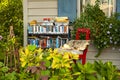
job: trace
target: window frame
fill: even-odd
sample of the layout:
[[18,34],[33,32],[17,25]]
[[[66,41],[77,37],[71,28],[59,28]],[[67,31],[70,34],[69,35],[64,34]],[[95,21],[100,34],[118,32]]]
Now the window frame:
[[[80,10],[81,12],[80,8],[81,10],[80,6],[84,6],[86,5],[86,0],[77,0],[78,2],[78,6],[79,4],[78,9],[79,10],[77,14],[79,14],[81,13]],[[116,11],[116,0],[113,0],[113,8],[112,13],[114,14]],[[107,16],[110,17],[111,15],[110,8],[107,9],[109,10]],[[109,4],[111,4],[110,1],[112,0],[108,0],[109,2]],[[82,11],[84,12],[84,7]],[[80,15],[77,16],[79,17]],[[95,1],[96,1],[97,0],[95,0]],[[80,3],[81,2],[83,3]],[[81,5],[81,4],[82,4],[83,5]]]

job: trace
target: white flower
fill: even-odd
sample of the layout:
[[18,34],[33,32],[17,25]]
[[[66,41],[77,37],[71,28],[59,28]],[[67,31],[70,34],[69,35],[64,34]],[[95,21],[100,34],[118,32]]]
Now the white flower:
[[109,28],[112,28],[112,24],[111,25],[110,23]]
[[112,23],[109,24],[112,26]]
[[107,34],[110,34],[110,31],[107,31]]
[[0,39],[1,41],[3,37],[0,35]]
[[112,39],[112,37],[109,38]]
[[104,44],[107,44],[107,42],[104,42]]
[[112,39],[111,41],[110,39],[110,43],[113,43]]
[[114,43],[115,44],[117,44],[116,40]]

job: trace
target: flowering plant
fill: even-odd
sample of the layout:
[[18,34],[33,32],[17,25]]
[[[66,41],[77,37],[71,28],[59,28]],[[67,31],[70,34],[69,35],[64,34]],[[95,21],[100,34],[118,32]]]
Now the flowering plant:
[[106,17],[104,13],[101,9],[100,11],[99,2],[95,2],[97,3],[93,6],[89,5],[89,4],[85,7],[85,11],[81,14],[80,18],[77,18],[73,24],[74,27],[72,28],[74,29],[72,33],[73,34],[73,38],[75,38],[76,31],[78,27],[85,28],[90,28],[91,32],[90,37],[91,35],[91,39],[98,50],[98,54],[95,56],[98,57],[103,49],[113,46],[120,46],[120,37],[119,39],[120,35],[117,34],[120,34],[120,20],[117,19],[118,15],[115,14],[108,18],[107,15]]

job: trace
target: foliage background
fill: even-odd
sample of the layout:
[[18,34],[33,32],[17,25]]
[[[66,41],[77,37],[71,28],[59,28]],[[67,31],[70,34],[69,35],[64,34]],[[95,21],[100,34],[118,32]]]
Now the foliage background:
[[[1,53],[4,52],[1,50],[5,49],[5,44],[7,41],[7,37],[9,34],[9,26],[13,26],[14,28],[14,33],[16,37],[16,39],[20,46],[21,44],[22,46],[23,40],[23,11],[22,0],[0,0],[0,35],[4,36],[3,37],[3,38],[0,42],[0,48],[1,46],[0,51],[0,55],[3,55],[5,53]],[[2,56],[0,58],[1,60]]]
[[[73,24],[73,28],[74,30],[72,32],[72,38],[75,39],[75,36],[77,28],[90,28],[91,32],[90,37],[91,35],[91,39],[98,50],[98,54],[95,56],[99,56],[103,49],[113,46],[112,47],[120,46],[120,35],[117,34],[120,34],[120,20],[118,20],[118,13],[113,14],[111,17],[109,17],[105,16],[104,12],[100,9],[99,2],[100,1],[96,1],[96,4],[94,6],[89,4],[86,7],[85,5],[85,9],[83,13],[81,14],[79,18],[77,18]],[[120,52],[120,49],[119,50]]]

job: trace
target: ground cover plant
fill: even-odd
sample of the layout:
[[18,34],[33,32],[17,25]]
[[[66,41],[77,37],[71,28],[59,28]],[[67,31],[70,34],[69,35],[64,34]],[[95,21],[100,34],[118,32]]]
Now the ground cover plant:
[[[44,49],[38,48],[34,45],[29,45],[25,47],[21,47],[19,50],[19,55],[20,64],[17,65],[20,67],[16,69],[18,70],[12,69],[11,71],[11,67],[7,66],[2,62],[0,62],[0,80],[119,80],[120,72],[118,72],[118,70],[116,66],[115,66],[110,62],[104,62],[104,63],[101,61],[95,61],[94,63],[90,63],[88,62],[85,64],[83,66],[78,58],[79,55],[77,54],[72,54],[72,53],[68,51],[68,52],[61,52],[57,49],[53,49],[49,48],[50,49]],[[78,60],[78,61],[75,64],[75,60]]]
[[[78,54],[72,54],[72,53],[68,51],[69,52],[59,52],[59,50],[57,49],[44,49],[38,48],[34,45],[28,45],[27,47],[23,47],[19,49],[21,65],[20,64],[22,72],[22,73],[18,73],[21,75],[24,71],[24,74],[28,75],[23,77],[24,79],[37,80],[41,80],[39,79],[46,80],[75,80],[73,79],[78,80],[119,80],[120,73],[116,70],[118,70],[116,66],[114,66],[111,62],[107,62],[103,63],[102,61],[95,61],[94,63],[90,63],[88,62],[84,65],[81,64],[80,61],[77,61],[77,63],[74,62],[74,60],[78,60]],[[19,77],[20,79],[20,76]]]

